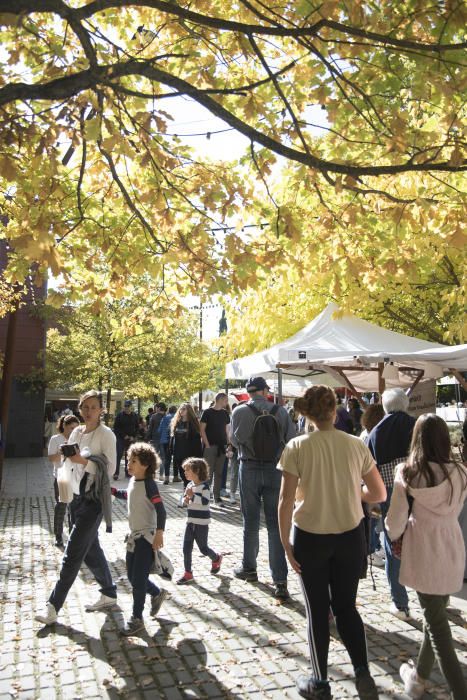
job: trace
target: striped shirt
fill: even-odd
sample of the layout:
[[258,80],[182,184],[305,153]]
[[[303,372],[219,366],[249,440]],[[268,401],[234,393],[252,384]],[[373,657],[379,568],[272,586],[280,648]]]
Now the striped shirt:
[[192,481],[188,484],[187,488],[192,490],[192,496],[188,504],[187,513],[187,522],[199,525],[208,525],[210,522],[210,487],[208,481],[196,484]]

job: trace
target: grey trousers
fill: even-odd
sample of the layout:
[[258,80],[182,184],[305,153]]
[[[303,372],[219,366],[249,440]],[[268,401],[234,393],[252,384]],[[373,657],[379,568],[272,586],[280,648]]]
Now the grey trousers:
[[450,596],[430,595],[417,592],[424,618],[424,637],[417,661],[417,672],[420,677],[426,680],[428,679],[436,659],[451,691],[453,700],[465,700],[467,696],[467,687],[460,664],[455,651],[446,610]]
[[203,455],[208,464],[210,469],[211,479],[213,483],[213,492],[215,501],[219,501],[221,497],[220,495],[222,475],[225,458],[225,453],[221,448],[216,445],[213,445],[209,447],[205,447]]

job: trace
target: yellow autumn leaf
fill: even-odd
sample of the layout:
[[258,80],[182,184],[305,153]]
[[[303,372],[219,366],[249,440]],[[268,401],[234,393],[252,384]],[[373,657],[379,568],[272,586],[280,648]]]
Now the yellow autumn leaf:
[[11,159],[5,156],[0,160],[0,176],[2,176],[9,181],[13,181],[17,179],[18,173],[14,163]]
[[85,138],[89,141],[95,141],[99,139],[101,135],[101,120],[99,116],[94,118],[86,121],[84,126],[84,130]]

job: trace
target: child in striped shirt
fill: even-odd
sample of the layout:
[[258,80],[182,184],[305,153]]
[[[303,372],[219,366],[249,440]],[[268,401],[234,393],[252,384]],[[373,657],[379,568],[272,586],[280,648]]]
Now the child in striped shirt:
[[210,501],[209,468],[207,463],[204,459],[192,457],[185,460],[182,465],[186,477],[189,481],[185,491],[184,502],[187,506],[187,521],[184,538],[183,547],[185,573],[176,583],[180,585],[187,584],[194,580],[192,569],[192,554],[195,541],[201,553],[211,559],[211,574],[217,574],[221,568],[222,555],[215,552],[208,546],[208,536],[210,517]]

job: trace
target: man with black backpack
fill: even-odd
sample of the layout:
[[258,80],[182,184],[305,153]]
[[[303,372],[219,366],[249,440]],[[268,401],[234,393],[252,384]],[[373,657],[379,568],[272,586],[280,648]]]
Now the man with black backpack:
[[284,551],[280,540],[277,511],[281,481],[281,473],[276,467],[285,444],[296,435],[296,429],[285,408],[268,401],[269,388],[263,376],[250,379],[246,387],[251,400],[233,410],[231,425],[231,444],[238,449],[240,494],[243,519],[243,563],[234,569],[234,576],[247,581],[258,581],[256,562],[259,549],[259,534],[261,502],[263,502],[266,524],[268,532],[269,562],[274,585],[274,596],[280,600],[286,600],[289,596],[287,588],[287,565]]

